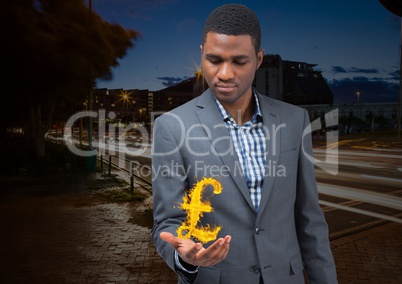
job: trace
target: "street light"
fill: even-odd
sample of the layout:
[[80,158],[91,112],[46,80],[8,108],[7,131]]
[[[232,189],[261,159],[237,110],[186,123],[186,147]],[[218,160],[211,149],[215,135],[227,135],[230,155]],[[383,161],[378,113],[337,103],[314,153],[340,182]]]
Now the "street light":
[[358,100],[358,105],[360,101],[360,99],[359,101],[360,95],[360,91],[357,91],[356,93]]
[[131,98],[130,96],[132,92],[128,93],[127,91],[121,91],[120,97],[119,101],[123,101],[123,109],[125,104],[126,104],[126,115],[128,119],[128,105],[131,104]]
[[196,65],[195,67],[194,74],[196,77],[196,82],[199,83],[201,81],[202,94],[204,91],[204,75],[203,71],[202,66],[200,66]]

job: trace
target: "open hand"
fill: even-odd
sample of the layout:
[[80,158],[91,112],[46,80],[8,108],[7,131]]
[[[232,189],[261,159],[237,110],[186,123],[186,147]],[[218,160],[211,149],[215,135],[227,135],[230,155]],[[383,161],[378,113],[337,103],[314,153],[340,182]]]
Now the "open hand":
[[212,266],[220,262],[226,258],[230,246],[231,236],[228,235],[223,238],[217,239],[212,245],[205,249],[201,243],[196,243],[189,239],[181,239],[168,232],[162,232],[160,235],[161,239],[167,242],[176,250],[183,261],[194,266]]

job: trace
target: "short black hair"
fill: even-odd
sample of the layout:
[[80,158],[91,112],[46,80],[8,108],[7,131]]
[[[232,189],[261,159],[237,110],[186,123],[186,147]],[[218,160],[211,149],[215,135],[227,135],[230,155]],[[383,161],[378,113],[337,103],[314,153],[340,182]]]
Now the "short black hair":
[[205,43],[207,34],[209,32],[228,35],[250,35],[252,40],[253,45],[257,54],[260,48],[261,42],[261,33],[259,21],[254,11],[243,5],[239,4],[225,4],[213,10],[208,17],[203,28],[203,43]]

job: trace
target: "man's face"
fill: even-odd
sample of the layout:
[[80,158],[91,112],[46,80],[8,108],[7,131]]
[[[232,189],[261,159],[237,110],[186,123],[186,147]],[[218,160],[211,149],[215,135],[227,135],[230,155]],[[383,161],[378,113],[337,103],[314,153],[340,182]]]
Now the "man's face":
[[255,74],[263,59],[264,51],[260,50],[256,56],[254,45],[253,47],[251,36],[247,35],[233,36],[208,32],[203,46],[201,46],[202,66],[205,79],[212,91],[220,102],[224,104],[230,104],[235,102],[245,94],[251,95],[251,87]]

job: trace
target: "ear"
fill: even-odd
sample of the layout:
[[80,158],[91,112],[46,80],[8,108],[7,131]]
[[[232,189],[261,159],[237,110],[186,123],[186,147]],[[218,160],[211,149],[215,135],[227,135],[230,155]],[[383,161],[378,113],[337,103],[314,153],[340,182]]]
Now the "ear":
[[203,45],[201,43],[200,47],[200,51],[202,56],[203,50]]
[[266,50],[262,49],[258,51],[257,56],[257,69],[259,68],[262,63],[264,56],[265,51]]

